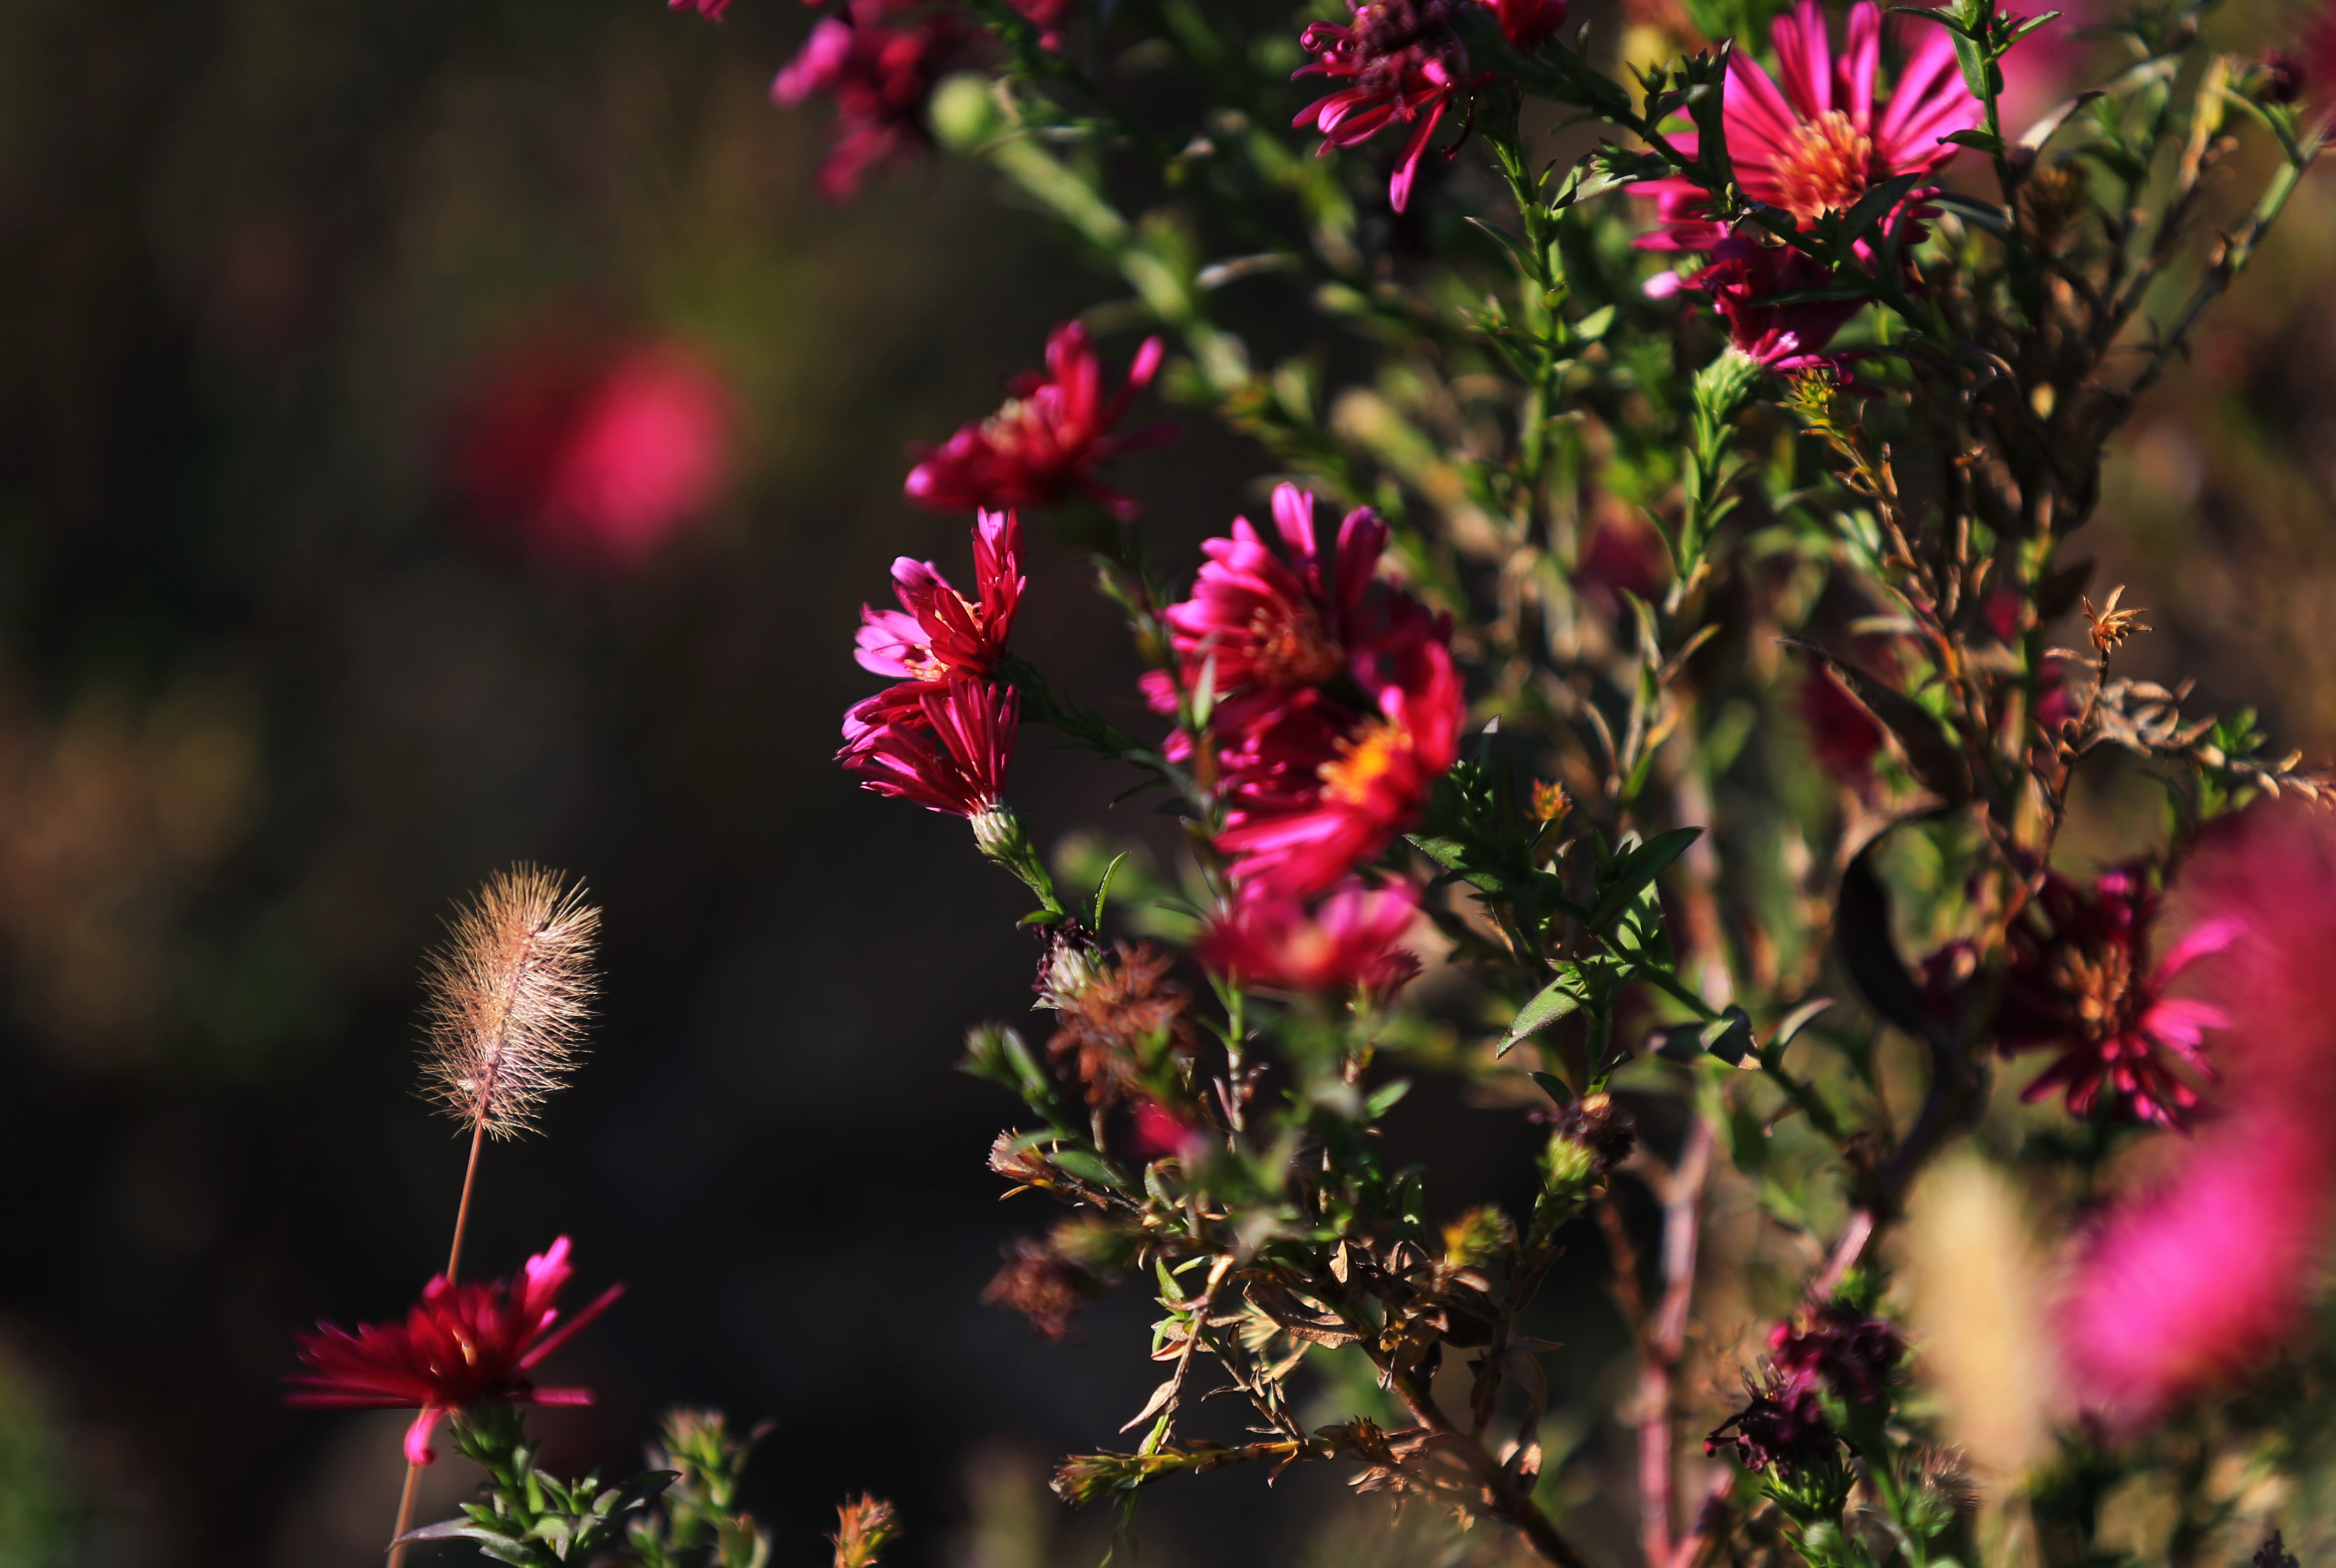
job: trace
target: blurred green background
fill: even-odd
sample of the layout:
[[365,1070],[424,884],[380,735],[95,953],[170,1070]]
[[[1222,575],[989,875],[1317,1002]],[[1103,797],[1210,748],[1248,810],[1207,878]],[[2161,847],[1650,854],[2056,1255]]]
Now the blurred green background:
[[[841,211],[809,193],[823,127],[770,109],[764,90],[811,19],[793,2],[741,0],[718,29],[650,0],[5,1],[0,11],[0,1149],[14,1203],[0,1269],[0,1565],[375,1563],[394,1504],[400,1417],[291,1414],[277,1402],[297,1328],[393,1314],[440,1263],[462,1151],[414,1095],[415,969],[452,899],[522,857],[582,874],[607,911],[606,999],[591,1060],[536,1141],[489,1152],[471,1257],[496,1273],[566,1232],[586,1287],[622,1278],[631,1294],[563,1359],[601,1403],[543,1418],[555,1466],[626,1469],[665,1405],[704,1402],[775,1423],[754,1484],[785,1563],[822,1561],[832,1502],[849,1488],[892,1494],[913,1532],[902,1563],[1017,1568],[1100,1556],[1103,1520],[1067,1521],[1038,1485],[1055,1454],[1103,1445],[1152,1383],[1136,1300],[1090,1315],[1087,1349],[1046,1347],[976,1300],[1006,1237],[1051,1216],[1000,1208],[980,1158],[1011,1107],[949,1068],[964,1025],[1028,1006],[1015,887],[977,862],[959,823],[856,793],[830,762],[838,715],[871,684],[847,657],[857,609],[901,551],[962,571],[964,521],[918,514],[899,497],[904,448],[988,411],[1054,323],[1112,294],[962,164],[907,170]],[[2336,208],[2318,182],[2246,287],[2136,424],[2093,546],[2156,625],[2133,667],[2199,674],[2212,695],[2263,694],[2277,731],[2321,755],[2336,724],[2330,496],[2336,492],[2336,337],[2325,275]],[[519,517],[533,469],[482,499],[478,448],[572,414],[599,365],[644,352],[686,366],[719,412],[694,432],[720,480],[650,547],[618,557],[560,546],[561,521]],[[1271,1495],[1250,1474],[1169,1487],[1147,1515],[1147,1563],[1423,1561],[1327,1475],[1298,1475]],[[1134,669],[1075,552],[1038,538],[1017,643],[1130,721]],[[1265,459],[1188,414],[1181,443],[1122,465],[1175,565],[1256,492]],[[1534,1135],[1517,1112],[1426,1091],[1406,1113],[1451,1206],[1523,1179]],[[1101,820],[1114,781],[1035,735],[1017,763],[1017,799],[1046,838]],[[1592,1287],[1558,1300],[1573,1385],[1621,1395],[1614,1328]],[[1621,1445],[1580,1487],[1593,1536],[1612,1540],[1628,1495]],[[469,1483],[451,1460],[432,1473],[440,1508]]]

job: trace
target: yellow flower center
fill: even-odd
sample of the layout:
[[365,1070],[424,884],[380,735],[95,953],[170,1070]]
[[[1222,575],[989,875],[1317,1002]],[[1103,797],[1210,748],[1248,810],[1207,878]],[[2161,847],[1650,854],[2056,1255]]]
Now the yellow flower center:
[[1352,806],[1366,803],[1374,785],[1392,771],[1398,756],[1411,749],[1411,737],[1399,725],[1382,719],[1370,722],[1356,737],[1340,743],[1338,755],[1319,768],[1326,799]]
[[1874,148],[1872,139],[1855,128],[1848,117],[1839,111],[1830,111],[1796,128],[1797,145],[1776,162],[1776,173],[1781,204],[1805,223],[1829,210],[1846,210],[1872,184]]

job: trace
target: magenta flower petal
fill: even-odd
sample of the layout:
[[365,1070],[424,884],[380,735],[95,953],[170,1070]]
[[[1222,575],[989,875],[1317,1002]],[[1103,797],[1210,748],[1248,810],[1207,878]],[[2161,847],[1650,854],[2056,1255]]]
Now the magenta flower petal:
[[452,1284],[442,1276],[433,1280],[402,1323],[360,1326],[354,1334],[327,1324],[300,1338],[300,1358],[308,1370],[288,1377],[287,1405],[311,1408],[416,1408],[420,1413],[405,1432],[404,1450],[412,1464],[432,1463],[430,1439],[438,1418],[484,1405],[533,1402],[541,1398],[524,1374],[604,1310],[623,1288],[612,1287],[557,1334],[550,1331],[559,1316],[554,1301],[572,1272],[568,1264],[569,1241],[563,1236],[544,1252],[530,1258],[516,1280],[485,1284]]

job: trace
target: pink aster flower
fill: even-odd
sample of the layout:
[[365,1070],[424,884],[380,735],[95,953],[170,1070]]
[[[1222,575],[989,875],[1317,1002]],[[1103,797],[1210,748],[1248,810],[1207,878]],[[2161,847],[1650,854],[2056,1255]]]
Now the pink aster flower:
[[[1271,513],[1283,552],[1279,554],[1244,517],[1234,521],[1230,537],[1203,541],[1204,560],[1189,598],[1164,611],[1185,685],[1196,686],[1208,670],[1216,705],[1212,724],[1220,734],[1239,734],[1297,689],[1333,680],[1356,658],[1430,631],[1430,617],[1417,600],[1375,585],[1377,566],[1389,536],[1385,523],[1368,507],[1349,511],[1330,541],[1320,537],[1314,496],[1285,482],[1272,492]],[[1174,692],[1164,672],[1154,671],[1145,680],[1145,692],[1156,712],[1175,712]]]
[[1343,84],[1304,108],[1292,122],[1296,126],[1314,125],[1325,138],[1317,154],[1362,143],[1397,121],[1413,128],[1389,181],[1389,201],[1397,213],[1406,209],[1420,160],[1453,101],[1485,79],[1472,73],[1466,50],[1452,23],[1462,8],[1479,0],[1348,0],[1355,15],[1350,24],[1309,23],[1300,38],[1301,46],[1314,57],[1293,75],[1320,74]]
[[2081,1256],[2055,1318],[2070,1393],[2124,1431],[2146,1425],[2181,1401],[2239,1377],[2303,1326],[2307,1290],[2328,1218],[2326,1156],[2303,1127],[2247,1116],[2220,1123],[2191,1147],[2168,1183],[2120,1203]]
[[1118,394],[1105,397],[1103,368],[1082,324],[1075,321],[1056,328],[1047,339],[1046,371],[1025,373],[1009,383],[1009,401],[988,419],[962,428],[939,448],[912,448],[919,460],[903,487],[910,499],[935,510],[1054,506],[1076,491],[1088,494],[1122,520],[1135,514],[1134,502],[1099,483],[1095,468],[1123,450],[1158,443],[1173,433],[1173,425],[1156,424],[1124,438],[1109,433],[1156,375],[1164,351],[1161,338],[1148,338],[1140,347]]
[[2217,1075],[2205,1052],[2205,1032],[2226,1026],[2226,1011],[2206,999],[2169,998],[2166,989],[2192,962],[2231,946],[2244,928],[2236,917],[2216,917],[2195,924],[2153,968],[2150,942],[2161,900],[2140,864],[2110,868],[2089,891],[2054,872],[2009,935],[2010,964],[1996,1019],[1999,1047],[2006,1053],[2053,1049],[2059,1057],[2022,1092],[2030,1102],[2064,1087],[2070,1114],[2088,1116],[2104,1094],[2140,1120],[2175,1129],[2186,1127],[2200,1098],[2190,1078],[2214,1082]]
[[901,610],[881,610],[863,605],[863,624],[856,638],[857,662],[872,673],[898,679],[928,682],[944,681],[953,675],[987,676],[1003,660],[1014,617],[1027,580],[1021,574],[1018,522],[1015,513],[982,511],[972,531],[977,595],[970,599],[957,591],[934,564],[900,556],[893,565],[892,575]]
[[1465,703],[1458,676],[1442,642],[1420,637],[1356,662],[1351,672],[1372,706],[1358,708],[1326,687],[1303,687],[1221,755],[1228,826],[1216,841],[1237,883],[1280,896],[1301,898],[1323,891],[1356,866],[1374,859],[1418,820],[1435,784],[1455,761]]
[[511,349],[492,359],[458,413],[453,481],[466,511],[483,527],[516,534],[535,550],[589,569],[636,568],[702,514],[718,495],[731,466],[732,394],[724,380],[701,356],[676,343],[650,341],[617,346],[551,336]]
[[431,1281],[403,1324],[362,1325],[354,1334],[326,1323],[300,1337],[300,1358],[311,1370],[291,1376],[286,1403],[301,1408],[419,1408],[404,1437],[404,1456],[415,1466],[434,1462],[429,1440],[440,1417],[492,1403],[589,1404],[589,1389],[536,1388],[527,1374],[615,1301],[624,1289],[614,1285],[562,1326],[554,1302],[572,1273],[567,1262],[570,1242],[563,1235],[543,1253],[529,1258],[518,1280],[485,1284],[451,1284],[443,1275]]
[[832,147],[815,177],[816,189],[830,201],[842,202],[856,196],[868,171],[880,165],[905,159],[930,144],[925,112],[935,83],[967,58],[976,35],[967,20],[947,8],[918,14],[900,0],[851,0],[842,15],[822,18],[793,61],[782,70],[771,87],[774,102],[792,109],[820,94],[833,99],[835,112]]
[[[1776,19],[1772,34],[1779,60],[1782,86],[1744,52],[1731,56],[1722,112],[1727,145],[1737,180],[1749,198],[1786,209],[1804,227],[1824,211],[1848,209],[1866,190],[1903,173],[1930,171],[1953,158],[1959,148],[1939,139],[1980,125],[1985,112],[1962,81],[1949,32],[1934,25],[1916,43],[1893,89],[1883,88],[1880,71],[1881,11],[1873,0],[1861,0],[1849,10],[1844,49],[1836,55],[1830,44],[1825,11],[1813,0],[1801,0],[1792,14]],[[1668,250],[1716,248],[1727,231],[1701,214],[1708,198],[1689,180],[1680,178],[1642,184],[1639,194],[1658,200],[1662,228],[1638,241],[1644,248]],[[1686,131],[1669,138],[1680,151],[1693,154],[1698,138]],[[1920,198],[1918,190],[1889,222],[1899,222]]]
[[1421,971],[1417,955],[1397,945],[1417,914],[1417,892],[1405,881],[1373,890],[1349,879],[1310,909],[1302,901],[1255,888],[1246,890],[1231,909],[1219,915],[1202,937],[1198,951],[1204,965],[1243,983],[1319,994],[1360,989],[1369,1006],[1387,1001]]
[[1728,325],[1734,347],[1769,368],[1785,374],[1834,362],[1822,352],[1835,334],[1864,307],[1860,299],[1770,303],[1777,297],[1824,287],[1837,281],[1828,268],[1796,249],[1738,234],[1721,239],[1713,250],[1711,263],[1688,281],[1706,292]]
[[1012,689],[973,679],[959,678],[938,682],[906,682],[856,704],[846,715],[838,762],[861,779],[861,786],[880,794],[910,800],[930,810],[973,819],[999,807],[1018,726],[1018,700]]

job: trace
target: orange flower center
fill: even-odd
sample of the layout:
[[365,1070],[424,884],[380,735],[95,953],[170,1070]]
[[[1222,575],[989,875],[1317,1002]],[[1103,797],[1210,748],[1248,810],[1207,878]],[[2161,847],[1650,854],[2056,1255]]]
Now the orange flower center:
[[1411,738],[1406,730],[1390,721],[1381,719],[1369,722],[1355,738],[1340,742],[1338,755],[1319,767],[1319,775],[1324,783],[1324,799],[1358,807],[1368,800],[1374,787],[1392,772],[1399,756],[1411,750]]
[[1276,688],[1318,684],[1336,673],[1341,662],[1340,650],[1312,605],[1260,608],[1249,628],[1255,643],[1254,663],[1260,683]]
[[1828,210],[1846,210],[1872,184],[1874,152],[1873,139],[1854,127],[1849,118],[1839,111],[1830,111],[1796,127],[1796,144],[1775,167],[1780,203],[1804,223]]
[[2134,995],[2133,977],[2127,950],[2113,943],[2090,953],[2066,949],[2057,957],[2054,979],[2058,988],[2069,1001],[2088,1041],[2099,1041],[2122,1032],[2128,1024]]

